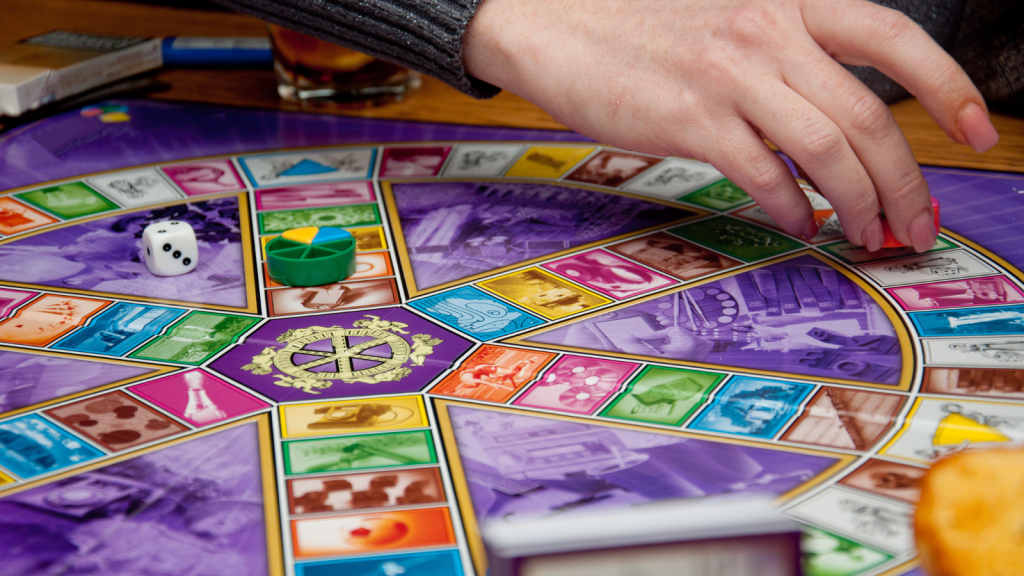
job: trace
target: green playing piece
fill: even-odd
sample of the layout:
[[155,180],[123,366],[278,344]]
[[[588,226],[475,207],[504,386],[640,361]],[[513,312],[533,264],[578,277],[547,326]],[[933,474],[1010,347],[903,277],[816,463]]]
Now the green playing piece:
[[339,282],[355,273],[355,240],[350,236],[333,241],[310,245],[279,237],[268,242],[266,249],[268,271],[271,277],[278,282],[290,286],[320,286]]

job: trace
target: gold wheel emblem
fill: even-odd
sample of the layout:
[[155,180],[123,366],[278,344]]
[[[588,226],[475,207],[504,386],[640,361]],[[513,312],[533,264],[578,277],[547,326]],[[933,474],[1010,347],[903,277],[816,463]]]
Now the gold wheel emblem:
[[[399,334],[409,334],[404,323],[386,321],[372,315],[363,315],[367,319],[354,321],[352,329],[340,326],[324,327],[316,326],[289,330],[276,339],[286,347],[279,350],[273,346],[267,347],[248,364],[240,368],[256,375],[272,375],[274,367],[282,374],[273,374],[278,386],[300,389],[311,394],[320,394],[319,390],[331,387],[334,379],[352,383],[374,384],[387,381],[397,381],[411,373],[412,369],[404,364],[422,366],[427,356],[433,353],[433,347],[444,341],[426,334],[411,335],[411,343]],[[313,343],[330,340],[330,351],[307,348]],[[387,354],[365,354],[369,350],[387,346]],[[332,366],[334,371],[311,371],[321,366]],[[297,354],[314,358],[296,363]],[[356,368],[358,361],[372,363],[363,368]]]
[[[319,380],[342,380],[351,382],[358,379],[367,378],[391,371],[402,366],[409,358],[411,347],[401,336],[386,331],[367,329],[336,329],[329,332],[320,332],[301,338],[289,341],[287,346],[276,353],[274,364],[280,371],[297,378],[311,378]],[[329,352],[305,348],[310,345],[330,338],[333,350]],[[390,355],[365,355],[364,351],[384,345],[390,347]],[[296,365],[294,358],[296,354],[320,357]],[[362,369],[355,369],[357,359],[378,364]],[[368,337],[373,339],[351,346],[349,339],[355,337]],[[314,368],[334,364],[337,371],[309,371]]]

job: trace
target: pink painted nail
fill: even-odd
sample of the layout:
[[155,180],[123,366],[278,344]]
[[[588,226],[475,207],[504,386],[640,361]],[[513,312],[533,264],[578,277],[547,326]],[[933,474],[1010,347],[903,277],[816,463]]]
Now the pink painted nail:
[[921,212],[911,220],[907,230],[909,234],[914,248],[917,253],[922,253],[934,247],[937,237],[937,233],[934,221],[934,216],[931,210],[927,209]]
[[866,226],[862,234],[862,243],[869,252],[875,252],[881,249],[884,243],[885,239],[882,223],[879,215],[876,215],[874,219]]
[[815,220],[812,215],[804,225],[799,235],[808,241],[812,241],[815,236],[817,235],[819,228]]
[[960,131],[965,137],[974,150],[979,153],[985,152],[992,148],[999,140],[999,135],[990,120],[981,107],[974,103],[970,103],[963,108],[958,117],[957,124]]

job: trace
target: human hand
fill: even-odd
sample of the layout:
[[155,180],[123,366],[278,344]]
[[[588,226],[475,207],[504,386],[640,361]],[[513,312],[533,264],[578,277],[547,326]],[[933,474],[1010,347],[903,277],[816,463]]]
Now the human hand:
[[469,74],[526,98],[572,129],[610,145],[655,155],[689,157],[708,162],[746,191],[789,233],[811,239],[817,232],[810,204],[783,161],[761,140],[767,138],[804,168],[837,212],[848,239],[873,251],[884,244],[880,207],[898,240],[921,253],[933,247],[936,237],[928,187],[908,145],[885,104],[838,63],[874,66],[907,88],[952,139],[982,152],[994,146],[999,137],[989,120],[984,100],[961,68],[919,26],[899,12],[857,0],[483,0],[464,37],[463,62]]

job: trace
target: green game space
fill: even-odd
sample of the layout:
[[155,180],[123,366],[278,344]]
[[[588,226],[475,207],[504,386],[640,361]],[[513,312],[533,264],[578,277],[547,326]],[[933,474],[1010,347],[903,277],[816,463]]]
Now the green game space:
[[232,315],[203,312],[193,312],[171,327],[164,336],[159,337],[131,355],[134,358],[153,359],[193,365],[199,365],[236,340],[238,336],[259,320],[254,318]]
[[289,441],[285,442],[283,451],[286,474],[304,474],[335,471],[343,471],[429,464],[437,462],[431,433],[426,430],[407,432],[350,436],[321,439]]
[[727,179],[722,180],[678,198],[677,200],[706,207],[714,210],[723,211],[733,208],[751,201],[750,196],[736,184]]
[[747,262],[751,262],[780,255],[802,247],[801,243],[757,225],[725,216],[721,216],[670,229],[671,233]]
[[682,369],[648,366],[633,380],[629,383],[625,391],[608,407],[602,412],[601,416],[625,420],[673,426],[680,426],[698,408],[706,402],[712,390],[724,379],[725,375]]
[[260,230],[262,234],[280,233],[291,229],[309,227],[343,227],[379,224],[381,222],[377,204],[361,204],[356,205],[338,206],[262,213],[258,215]]
[[[907,247],[883,249],[873,253],[848,241],[841,241],[825,245],[820,248],[849,264],[857,264],[904,256],[911,256],[917,254],[912,247]],[[926,252],[935,252],[955,248],[955,244],[944,238],[938,237],[935,246]]]
[[63,219],[71,219],[100,213],[118,209],[118,206],[83,183],[77,182],[35,190],[15,195],[20,199]]
[[890,560],[892,556],[875,549],[809,526],[803,526],[801,540],[802,560],[805,576],[851,576],[866,572]]

